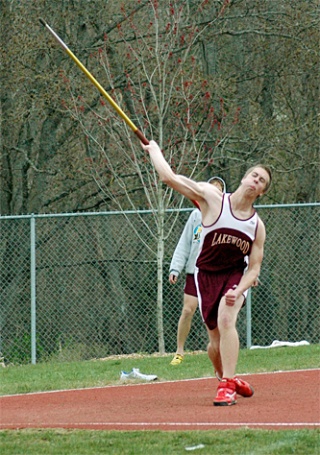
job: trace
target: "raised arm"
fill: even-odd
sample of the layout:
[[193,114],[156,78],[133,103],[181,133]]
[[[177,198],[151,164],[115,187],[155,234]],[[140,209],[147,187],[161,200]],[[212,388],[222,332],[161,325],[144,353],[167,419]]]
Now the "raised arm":
[[149,144],[145,145],[141,144],[144,150],[148,152],[156,170],[158,173],[161,180],[166,184],[175,190],[179,192],[191,200],[195,200],[199,202],[200,205],[205,200],[203,188],[203,183],[199,183],[192,180],[186,177],[179,175],[175,174],[164,157],[158,145],[155,141],[151,140]]

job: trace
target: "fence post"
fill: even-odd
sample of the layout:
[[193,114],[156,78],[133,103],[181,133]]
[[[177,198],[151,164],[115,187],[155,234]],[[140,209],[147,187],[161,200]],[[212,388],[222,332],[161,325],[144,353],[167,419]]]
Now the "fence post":
[[36,365],[36,223],[34,214],[31,214],[30,223],[30,265],[31,301],[31,363]]
[[250,349],[252,345],[252,327],[251,312],[252,298],[251,293],[251,289],[250,287],[247,294],[246,303],[246,311],[247,339],[247,349]]

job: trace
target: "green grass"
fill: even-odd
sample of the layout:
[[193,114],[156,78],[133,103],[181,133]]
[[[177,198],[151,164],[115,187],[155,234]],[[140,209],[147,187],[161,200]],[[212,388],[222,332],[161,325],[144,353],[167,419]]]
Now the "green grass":
[[[201,445],[205,446],[191,452],[196,454],[243,455],[320,455],[320,435],[318,430],[286,430],[282,431],[254,430],[245,428],[236,430],[198,431],[113,431],[47,430],[0,430],[0,455],[55,455],[144,454],[165,455],[189,453],[185,447]],[[58,363],[46,363],[34,365],[9,366],[0,370],[0,395],[75,388],[101,386],[120,383],[120,371],[138,367],[142,373],[156,374],[160,380],[174,380],[212,376],[212,367],[205,353],[191,353],[186,355],[183,365],[174,368],[169,365],[172,356],[140,355],[82,362]],[[275,348],[268,350],[241,350],[238,365],[238,374],[311,368],[320,368],[320,345],[309,346]]]
[[[232,431],[175,431],[171,432],[151,431],[141,432],[137,431],[125,432],[109,431],[55,430],[35,430],[1,431],[0,436],[1,455],[11,454],[18,455],[97,455],[101,454],[116,455],[175,455],[191,453],[202,455],[208,454],[221,455],[314,455],[318,454],[319,433],[315,430],[285,431],[273,431],[244,429]],[[205,446],[201,449],[195,450],[190,452],[186,451],[186,447],[196,446],[201,444]]]

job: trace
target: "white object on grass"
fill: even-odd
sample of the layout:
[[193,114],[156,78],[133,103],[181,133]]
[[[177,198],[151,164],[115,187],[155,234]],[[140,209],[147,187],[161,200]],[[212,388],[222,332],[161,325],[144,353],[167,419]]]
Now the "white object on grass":
[[259,345],[251,346],[250,349],[267,349],[277,347],[282,347],[286,346],[293,347],[299,346],[310,345],[310,343],[308,341],[304,340],[296,342],[281,341],[275,340],[274,340],[271,345],[267,346],[261,346]]
[[203,444],[199,444],[195,446],[193,446],[185,447],[185,450],[190,451],[191,451],[204,448],[206,446]]
[[141,379],[147,381],[152,381],[157,380],[157,376],[155,375],[149,375],[141,373],[139,369],[137,368],[133,368],[131,372],[129,372],[121,371],[120,379],[122,380],[135,379]]

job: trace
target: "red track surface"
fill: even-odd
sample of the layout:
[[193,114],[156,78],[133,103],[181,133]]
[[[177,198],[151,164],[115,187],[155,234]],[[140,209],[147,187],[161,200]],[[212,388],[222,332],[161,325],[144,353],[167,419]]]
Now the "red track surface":
[[205,379],[115,386],[109,387],[8,396],[0,397],[0,429],[41,428],[67,428],[113,430],[194,430],[225,429],[245,427],[271,429],[295,429],[320,427],[320,395],[319,388],[320,370],[310,370],[251,375],[245,377],[253,386],[256,392],[252,398],[238,397],[238,402],[235,406],[225,407],[214,407],[212,403],[217,385],[217,379]]

